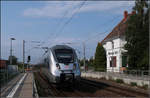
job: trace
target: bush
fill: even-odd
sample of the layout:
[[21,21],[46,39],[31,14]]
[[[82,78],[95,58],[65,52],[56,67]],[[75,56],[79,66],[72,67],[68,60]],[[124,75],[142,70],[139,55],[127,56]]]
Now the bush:
[[145,89],[148,89],[148,85],[146,84],[145,83],[142,87]]
[[133,86],[137,86],[137,83],[135,82],[131,82],[130,85]]
[[119,83],[123,83],[125,82],[121,79],[116,79],[116,82]]

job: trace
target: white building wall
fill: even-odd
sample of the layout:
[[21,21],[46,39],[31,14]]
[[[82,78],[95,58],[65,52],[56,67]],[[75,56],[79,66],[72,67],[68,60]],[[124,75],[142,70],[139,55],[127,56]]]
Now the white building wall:
[[112,43],[111,42],[107,42],[106,44],[106,48],[107,50],[112,49]]
[[[118,38],[113,40],[112,40],[114,44],[114,48],[111,46],[113,46],[111,41],[109,41],[104,44],[103,43],[103,47],[104,47],[106,51],[107,61],[107,69],[108,73],[109,71],[113,72],[111,71],[115,72],[119,72],[120,71],[120,67],[122,67],[122,54],[121,53],[123,49],[122,47],[125,45],[126,41],[124,39]],[[116,56],[116,67],[110,67],[110,59],[112,56]]]

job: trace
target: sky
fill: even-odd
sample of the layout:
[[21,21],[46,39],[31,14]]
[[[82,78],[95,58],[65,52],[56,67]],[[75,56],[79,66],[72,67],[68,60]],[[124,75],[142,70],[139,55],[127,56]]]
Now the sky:
[[[54,45],[72,43],[68,45],[76,49],[79,58],[83,58],[83,43],[85,43],[86,51],[86,58],[90,58],[90,57],[94,56],[95,50],[98,42],[101,42],[112,30],[123,18],[123,14],[125,10],[129,13],[131,12],[133,7],[136,3],[133,1],[2,1],[1,6],[1,58],[7,60],[10,53],[10,38],[15,38],[12,43],[13,49],[13,53],[18,59],[18,61],[22,61],[23,40],[25,40],[25,52],[26,60],[28,55],[32,56],[31,57],[31,63],[37,63],[41,59],[44,52],[45,51],[39,47],[51,47]],[[41,42],[37,44],[35,41]]]

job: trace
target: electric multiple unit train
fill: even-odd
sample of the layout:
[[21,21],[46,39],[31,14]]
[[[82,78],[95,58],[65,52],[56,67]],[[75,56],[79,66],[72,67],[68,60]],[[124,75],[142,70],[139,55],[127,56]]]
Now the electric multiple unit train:
[[48,50],[45,54],[40,62],[41,68],[41,70],[40,70],[42,74],[43,74],[47,77],[50,82],[55,83],[60,83],[62,81],[77,81],[75,80],[79,81],[80,80],[80,76],[81,74],[79,65],[78,60],[76,53],[74,49],[66,45],[57,45],[55,46],[54,46],[48,49]]

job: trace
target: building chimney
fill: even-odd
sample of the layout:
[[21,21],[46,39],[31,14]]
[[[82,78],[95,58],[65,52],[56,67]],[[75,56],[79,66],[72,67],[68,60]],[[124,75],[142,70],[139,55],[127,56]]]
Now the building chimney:
[[124,20],[123,18],[124,22],[126,20],[128,16],[128,12],[126,11],[124,11]]

